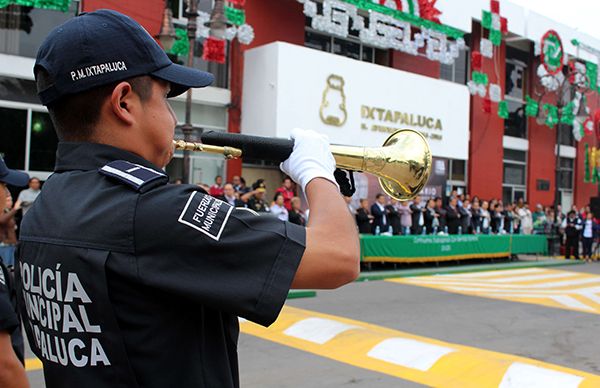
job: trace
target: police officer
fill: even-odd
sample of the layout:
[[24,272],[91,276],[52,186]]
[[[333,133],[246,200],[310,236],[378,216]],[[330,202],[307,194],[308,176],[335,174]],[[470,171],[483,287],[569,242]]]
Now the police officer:
[[[20,321],[17,311],[16,298],[15,290],[12,286],[12,278],[10,273],[0,258],[0,387],[11,388],[23,388],[29,386],[27,380],[24,367],[24,347]],[[0,202],[3,206],[7,194],[5,184],[22,187],[27,185],[29,178],[27,174],[14,170],[8,169],[2,158],[0,158],[0,186],[2,186],[0,192]]]
[[290,288],[335,288],[353,280],[358,275],[359,247],[356,230],[333,177],[334,163],[326,138],[312,131],[293,130],[294,150],[281,169],[304,188],[311,210],[311,224],[306,228],[229,205],[190,185],[170,185],[162,168],[170,161],[176,118],[166,99],[193,87],[205,87],[213,81],[213,75],[173,64],[140,24],[114,11],[102,10],[77,16],[52,31],[39,49],[34,70],[41,102],[47,106],[59,138],[56,169],[23,221],[17,271],[17,280],[27,336],[35,354],[43,361],[46,387],[239,387],[237,358],[238,316],[266,326],[276,319]]

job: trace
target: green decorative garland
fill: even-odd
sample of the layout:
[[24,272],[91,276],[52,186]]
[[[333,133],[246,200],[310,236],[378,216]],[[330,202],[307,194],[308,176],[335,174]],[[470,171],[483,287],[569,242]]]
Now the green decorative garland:
[[346,3],[353,5],[364,10],[373,11],[390,16],[396,19],[407,22],[418,27],[431,29],[442,33],[454,39],[462,38],[464,36],[464,32],[455,28],[449,26],[441,25],[433,21],[421,18],[412,14],[392,9],[376,3],[374,3],[370,0],[340,0]]
[[69,11],[71,0],[0,0],[0,8],[3,8],[11,4],[36,8],[54,10],[65,12]]
[[543,105],[543,110],[547,112],[547,115],[545,123],[548,127],[553,128],[559,122],[558,115],[558,110],[557,106],[547,103]]
[[239,9],[231,7],[225,6],[224,9],[224,13],[226,17],[229,21],[235,25],[239,26],[245,24],[245,18],[246,20],[245,12],[243,9]]
[[526,116],[532,117],[536,117],[538,115],[539,107],[539,103],[535,100],[531,98],[528,96],[526,96],[526,101],[525,112]]
[[505,100],[503,100],[499,102],[498,107],[498,115],[500,118],[507,119],[509,116],[508,104],[507,103]]
[[181,28],[176,28],[176,39],[168,53],[175,55],[182,56],[187,56],[190,48],[189,41],[186,30]]

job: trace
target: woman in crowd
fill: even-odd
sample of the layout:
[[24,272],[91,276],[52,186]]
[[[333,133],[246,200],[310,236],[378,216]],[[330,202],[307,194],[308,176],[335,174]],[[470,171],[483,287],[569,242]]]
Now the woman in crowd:
[[513,203],[509,203],[505,206],[504,215],[504,229],[506,233],[511,233],[509,234],[515,233],[514,216],[514,207]]
[[284,200],[284,196],[280,191],[275,194],[274,200],[271,206],[271,213],[278,218],[283,221],[288,221],[289,217],[287,208],[285,206]]
[[412,219],[410,207],[408,201],[401,201],[398,206],[398,213],[400,214],[401,234],[408,234],[410,229],[412,225]]
[[12,197],[5,184],[0,181],[0,203],[1,207],[0,216],[0,258],[6,267],[11,268],[14,266],[14,257],[17,241],[15,215],[21,208],[21,201],[17,201],[13,207],[13,202]]
[[301,209],[301,201],[299,197],[293,197],[290,202],[291,204],[291,209],[289,213],[289,222],[303,226],[307,225],[306,224],[306,220],[304,214],[304,213]]
[[492,233],[496,234],[500,234],[505,233],[504,222],[504,211],[502,203],[498,202],[493,210],[491,214],[491,225]]
[[471,213],[469,233],[476,234],[481,233],[482,223],[482,210],[480,207],[480,203],[476,196],[471,206]]
[[370,214],[369,207],[369,203],[367,199],[362,198],[360,201],[360,206],[356,212],[356,220],[360,235],[361,234],[371,234],[371,224],[374,217]]
[[532,214],[530,210],[527,202],[523,202],[521,207],[517,210],[521,225],[521,232],[524,234],[531,234],[533,229],[533,221]]
[[589,211],[587,211],[585,220],[583,225],[582,236],[583,254],[583,258],[588,261],[592,261],[592,246],[596,233],[597,227],[593,219],[593,214]]

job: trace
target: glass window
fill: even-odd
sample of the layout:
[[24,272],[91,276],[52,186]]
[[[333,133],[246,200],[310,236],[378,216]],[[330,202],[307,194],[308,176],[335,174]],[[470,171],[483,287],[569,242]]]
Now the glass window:
[[25,162],[27,114],[27,110],[0,107],[0,153],[4,159],[9,168],[25,170]]
[[504,132],[506,136],[509,136],[521,138],[527,138],[527,118],[524,112],[525,105],[523,102],[506,99],[507,103],[509,112],[509,117],[504,120]]
[[21,102],[39,104],[40,102],[37,93],[35,82],[29,80],[0,76],[0,100],[16,101]]
[[504,155],[503,159],[506,160],[525,162],[526,162],[526,152],[524,151],[508,149],[504,149]]
[[305,31],[305,46],[319,50],[327,52],[331,52],[331,37],[320,34],[310,31]]
[[469,52],[468,50],[459,50],[459,57],[455,59],[454,63],[450,65],[444,64],[440,64],[440,79],[442,79],[461,84],[466,84],[468,64]]
[[50,10],[12,5],[0,9],[0,52],[13,55],[18,55],[28,57],[35,57],[40,44],[53,28],[71,18],[75,15],[79,2],[73,1],[68,12],[64,13],[56,10]]
[[573,177],[574,163],[574,159],[559,157],[559,181],[558,185],[559,189],[573,189]]
[[507,184],[518,185],[525,185],[525,166],[523,165],[509,163],[505,163],[504,165],[503,178],[503,182]]
[[518,64],[507,61],[506,66],[506,95],[514,98],[520,100],[524,100],[526,80],[526,67]]
[[53,125],[48,114],[44,112],[36,112],[32,112],[31,129],[30,162],[29,169],[36,171],[50,171],[54,170],[55,162],[55,158],[58,141]]
[[360,52],[360,44],[346,40],[341,39],[337,38],[334,38],[333,49],[333,53],[345,56],[350,58],[359,60],[361,59]]
[[575,146],[575,140],[572,131],[572,125],[560,124],[558,125],[559,135],[559,143],[562,145],[571,146]]
[[450,160],[450,180],[455,181],[465,181],[466,161],[464,160]]

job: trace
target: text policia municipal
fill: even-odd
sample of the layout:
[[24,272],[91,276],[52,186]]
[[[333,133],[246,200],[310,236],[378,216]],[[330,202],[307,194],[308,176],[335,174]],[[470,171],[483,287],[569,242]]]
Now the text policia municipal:
[[[105,365],[111,365],[99,339],[90,334],[102,334],[101,325],[94,324],[89,321],[86,309],[86,304],[91,306],[92,302],[75,272],[60,272],[61,264],[57,264],[56,269],[44,268],[25,263],[20,263],[19,268],[22,282],[25,307],[31,329],[34,334],[36,345],[41,352],[41,356],[48,361],[60,364],[64,366],[71,365],[78,367]],[[63,338],[50,333],[57,332],[68,338]]]

